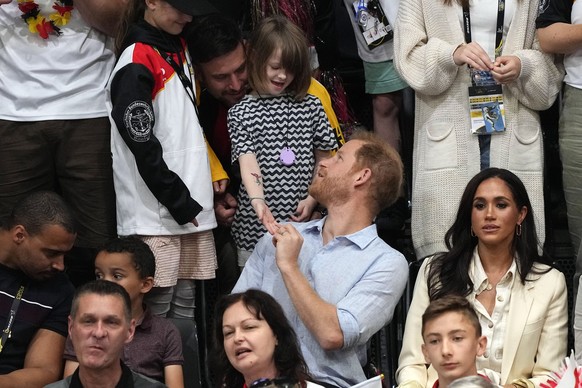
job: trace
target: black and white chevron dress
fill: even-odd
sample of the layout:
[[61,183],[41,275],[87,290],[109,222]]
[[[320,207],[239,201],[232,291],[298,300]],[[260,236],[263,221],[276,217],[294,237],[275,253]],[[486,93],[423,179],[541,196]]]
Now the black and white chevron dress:
[[[308,187],[312,179],[315,164],[314,149],[329,150],[336,148],[335,136],[319,99],[309,94],[303,100],[297,101],[286,95],[267,97],[247,96],[228,111],[228,126],[232,144],[232,160],[236,162],[241,154],[255,153],[263,179],[265,200],[276,220],[280,222],[288,220],[295,211],[300,200],[306,198]],[[238,195],[238,207],[232,227],[232,232],[238,249],[252,251],[259,238],[267,231],[259,221],[251,205],[245,187],[241,185]],[[290,147],[296,155],[294,165],[286,166],[279,162],[280,151],[286,146]]]

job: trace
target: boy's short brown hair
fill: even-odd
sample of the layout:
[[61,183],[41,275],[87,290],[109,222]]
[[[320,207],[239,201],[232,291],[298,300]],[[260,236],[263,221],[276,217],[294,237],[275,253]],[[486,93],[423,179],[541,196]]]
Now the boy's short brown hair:
[[436,319],[446,313],[455,312],[464,316],[474,328],[477,336],[479,338],[482,334],[481,326],[477,314],[469,301],[464,297],[453,295],[448,295],[432,301],[427,308],[422,317],[422,334],[424,338],[425,325],[429,322]]

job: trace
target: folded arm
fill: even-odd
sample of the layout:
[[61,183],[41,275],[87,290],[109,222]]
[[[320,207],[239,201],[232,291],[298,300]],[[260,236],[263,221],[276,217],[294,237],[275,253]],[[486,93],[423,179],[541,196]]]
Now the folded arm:
[[562,22],[558,22],[537,30],[537,33],[541,49],[547,53],[560,54],[569,54],[574,52],[582,47],[582,24],[571,24]]
[[5,375],[0,375],[0,387],[7,388],[37,387],[41,387],[61,379],[62,367],[62,355],[64,350],[65,338],[64,336],[48,329],[39,329],[33,338],[26,353],[23,369],[18,370]]

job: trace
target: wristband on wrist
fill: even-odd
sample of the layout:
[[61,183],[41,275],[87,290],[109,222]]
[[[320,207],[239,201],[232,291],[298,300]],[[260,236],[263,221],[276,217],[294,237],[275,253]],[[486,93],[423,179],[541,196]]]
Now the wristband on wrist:
[[252,205],[252,201],[255,200],[261,200],[266,203],[265,199],[263,198],[265,197],[250,197],[249,200],[250,198],[250,202]]

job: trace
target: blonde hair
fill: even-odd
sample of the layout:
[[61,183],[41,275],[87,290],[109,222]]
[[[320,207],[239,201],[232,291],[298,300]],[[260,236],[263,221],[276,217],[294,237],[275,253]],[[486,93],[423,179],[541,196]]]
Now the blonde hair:
[[302,31],[294,24],[283,16],[272,16],[264,19],[252,33],[249,42],[248,69],[248,80],[251,87],[259,93],[264,92],[267,88],[268,81],[266,75],[266,67],[269,59],[277,49],[281,49],[281,66],[294,75],[294,79],[287,88],[286,92],[292,95],[297,100],[304,98],[311,82],[311,74],[307,41]]

